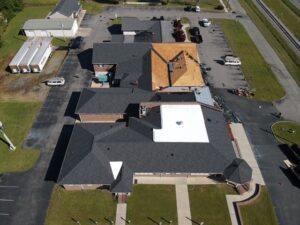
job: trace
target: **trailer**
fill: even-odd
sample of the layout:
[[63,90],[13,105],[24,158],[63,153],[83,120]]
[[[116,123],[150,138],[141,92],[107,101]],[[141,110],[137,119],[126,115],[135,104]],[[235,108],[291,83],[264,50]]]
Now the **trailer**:
[[29,50],[31,45],[31,43],[30,41],[26,41],[22,46],[14,57],[9,64],[9,67],[12,73],[20,73],[20,70],[19,65],[22,60]]
[[51,39],[49,38],[50,39],[46,39],[40,42],[40,47],[32,60],[30,64],[30,68],[32,72],[37,73],[42,71],[47,61],[51,54],[52,50]]
[[38,42],[31,42],[31,44],[30,48],[24,57],[21,61],[19,65],[20,71],[23,73],[30,73],[31,71],[30,64],[32,60],[36,54],[40,47],[40,43]]

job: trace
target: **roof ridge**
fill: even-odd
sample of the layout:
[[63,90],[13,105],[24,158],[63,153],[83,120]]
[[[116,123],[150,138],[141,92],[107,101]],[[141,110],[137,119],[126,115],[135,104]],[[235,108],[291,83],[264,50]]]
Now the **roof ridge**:
[[108,136],[121,129],[125,127],[127,125],[124,123],[119,123],[119,124],[113,127],[112,127],[108,130],[97,135],[95,135],[95,139],[98,140]]

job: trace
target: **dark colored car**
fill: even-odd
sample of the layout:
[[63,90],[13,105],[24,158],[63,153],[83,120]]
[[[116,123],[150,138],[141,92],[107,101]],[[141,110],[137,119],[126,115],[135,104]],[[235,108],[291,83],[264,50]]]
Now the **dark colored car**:
[[188,11],[189,12],[193,11],[193,7],[190,5],[186,7],[185,6],[184,11]]
[[81,44],[83,40],[84,39],[80,36],[77,37],[71,41],[70,46],[71,49],[76,49],[80,48]]
[[191,41],[195,43],[199,43],[198,44],[203,42],[203,40],[202,35],[196,35],[198,36],[193,36],[191,37]]
[[190,30],[191,35],[196,35],[194,36],[200,35],[200,29],[197,27],[192,27]]

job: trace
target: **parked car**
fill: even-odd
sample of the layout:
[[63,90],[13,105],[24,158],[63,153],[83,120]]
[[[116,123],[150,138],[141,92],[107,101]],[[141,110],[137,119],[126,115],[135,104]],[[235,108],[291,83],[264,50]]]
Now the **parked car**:
[[192,42],[199,44],[203,42],[203,40],[202,35],[195,35],[197,36],[192,36],[191,39]]
[[202,21],[203,28],[204,27],[209,27],[211,24],[211,20],[210,22],[207,18],[203,18]]
[[237,66],[241,65],[241,62],[239,58],[231,56],[225,56],[224,61],[224,65],[232,65]]
[[201,11],[200,6],[195,6],[194,9],[195,12],[200,12]]
[[200,35],[200,29],[197,27],[192,27],[190,30],[191,35]]
[[57,78],[53,78],[46,81],[46,85],[51,86],[63,86],[65,83],[65,79],[62,77],[55,77]]
[[187,12],[193,11],[193,7],[190,5],[186,6],[184,9],[184,11],[189,11]]

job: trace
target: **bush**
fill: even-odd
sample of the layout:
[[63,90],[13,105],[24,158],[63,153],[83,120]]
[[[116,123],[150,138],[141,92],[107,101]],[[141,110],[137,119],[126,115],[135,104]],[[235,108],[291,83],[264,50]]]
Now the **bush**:
[[224,6],[220,4],[214,8],[217,10],[224,10]]

